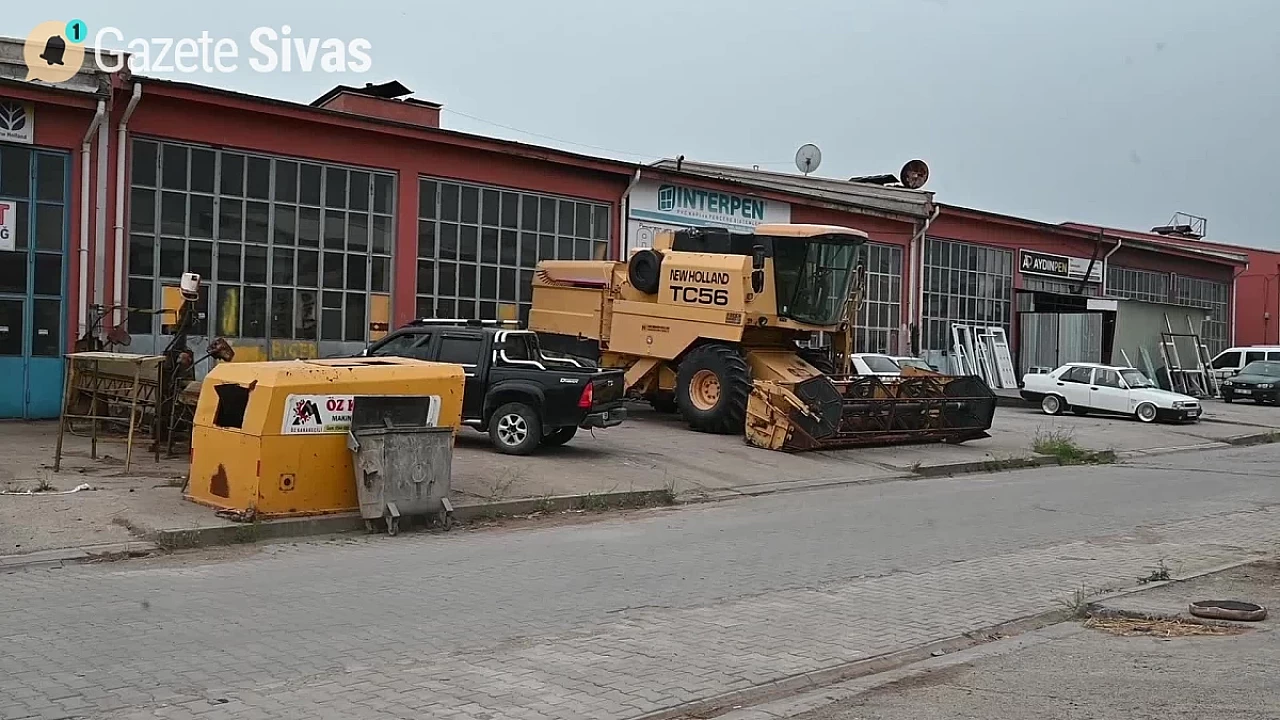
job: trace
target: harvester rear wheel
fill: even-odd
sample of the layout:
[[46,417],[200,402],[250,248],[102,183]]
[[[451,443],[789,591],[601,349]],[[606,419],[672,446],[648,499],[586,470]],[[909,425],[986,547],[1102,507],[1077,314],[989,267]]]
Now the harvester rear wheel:
[[700,347],[690,352],[680,364],[677,375],[676,400],[683,417],[692,429],[702,432],[721,434],[740,434],[744,432],[746,403],[751,390],[750,372],[745,360],[737,349],[725,345],[713,344]]

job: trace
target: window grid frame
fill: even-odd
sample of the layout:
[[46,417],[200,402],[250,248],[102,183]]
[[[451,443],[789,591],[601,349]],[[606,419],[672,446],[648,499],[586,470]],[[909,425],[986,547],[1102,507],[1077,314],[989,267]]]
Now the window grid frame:
[[[869,242],[864,245],[865,288],[862,305],[859,310],[855,338],[855,352],[883,352],[892,355],[898,354],[901,329],[903,246]],[[877,318],[887,318],[887,322],[877,322]]]
[[[531,301],[531,282],[537,262],[543,259],[608,259],[612,256],[610,238],[613,227],[613,205],[581,198],[493,185],[485,185],[429,175],[419,175],[418,247],[415,268],[415,316],[431,317],[496,319],[503,304],[514,306],[521,322],[527,322]],[[444,219],[444,188],[457,188],[456,218]],[[451,265],[454,272],[452,292],[441,292],[442,264]],[[450,242],[454,249],[452,257],[442,248],[445,228],[455,228],[456,236]],[[511,301],[504,299],[504,270],[515,274],[507,277],[514,282]],[[548,202],[553,203],[550,229],[543,229],[543,212]],[[486,259],[486,238],[496,234],[493,260]],[[564,233],[565,206],[573,208],[573,227]],[[515,195],[514,215],[508,226],[505,202]],[[487,218],[487,203],[496,200],[496,224]],[[588,212],[585,235],[577,232],[582,220],[579,213],[584,206]],[[463,269],[473,272],[469,291],[464,293]],[[474,231],[474,250],[465,246],[466,229]],[[492,271],[492,292],[486,292],[486,269]],[[467,202],[468,193],[475,194],[474,214]],[[550,241],[551,254],[543,255],[542,242]],[[432,247],[424,249],[422,241],[426,230]],[[533,227],[525,227],[531,202]],[[587,257],[578,257],[581,243],[586,243]],[[431,288],[425,292],[421,281],[429,277]],[[569,252],[566,258],[560,251],[567,241]],[[526,243],[532,241],[532,248],[526,251]]]
[[[922,351],[940,351],[951,354],[951,324],[956,322],[1003,328],[1008,336],[1012,324],[1014,268],[1014,252],[1008,249],[930,236],[926,238],[923,267],[920,346]],[[930,311],[932,307],[944,308],[940,311]]]
[[[176,280],[160,266],[165,240],[181,242],[183,271],[192,267],[192,243],[209,243],[208,274],[201,277],[201,309],[207,317],[197,325],[197,333],[257,340],[296,340],[316,342],[367,342],[370,311],[375,296],[394,297],[395,220],[398,207],[398,179],[395,172],[375,168],[174,141],[142,135],[131,138],[135,158],[141,145],[154,147],[154,176],[152,185],[138,180],[136,168],[130,178],[128,306],[141,309],[131,288],[144,280],[151,284],[149,309],[159,306],[162,282]],[[212,192],[193,190],[193,156],[196,151],[214,153]],[[165,188],[165,150],[179,149],[186,163],[184,189]],[[182,232],[176,234],[164,226],[163,205],[165,193],[181,194],[184,206]],[[193,237],[193,197],[212,198],[210,237]],[[134,191],[153,192],[150,230],[136,225]],[[130,321],[130,333],[161,335],[161,318],[134,314]],[[315,246],[301,244],[304,209],[315,211],[319,217]],[[137,240],[151,241],[151,272],[139,272],[132,261]],[[333,213],[342,215],[341,248],[326,248],[326,221]],[[303,174],[307,167],[319,169],[319,203],[304,199]],[[338,253],[342,280],[338,288],[325,283],[325,253]],[[352,210],[351,179],[354,172],[365,175],[367,183],[363,209]],[[251,195],[251,166],[266,161],[265,197]],[[329,180],[332,173],[341,173],[345,184],[342,208],[329,203]],[[236,313],[227,325],[221,315],[220,292],[227,288],[236,292]],[[238,193],[223,188],[228,158],[238,158],[240,176]],[[223,248],[238,253],[236,280],[221,280]],[[303,252],[315,254],[315,282],[307,285],[299,281]],[[224,238],[223,206],[239,205],[234,237]],[[365,218],[363,249],[351,246],[352,214]],[[281,197],[279,182],[283,165],[294,172],[292,199]],[[345,271],[354,258],[362,258],[364,277],[349,288]],[[288,292],[290,319],[276,318],[275,291]],[[279,242],[280,218],[292,211],[291,242]],[[260,279],[247,280],[251,254],[263,254]],[[246,308],[245,297],[261,291],[267,305],[259,311]],[[328,335],[324,310],[338,310],[336,335]],[[322,299],[325,291],[342,293],[338,308],[325,308]],[[374,252],[374,230],[385,228],[384,247]],[[309,301],[316,306],[312,318],[300,317],[300,307]],[[354,325],[356,313],[361,313],[359,340],[346,330]],[[244,331],[252,320],[261,320],[262,329],[249,336]],[[278,267],[277,249],[290,256],[288,269]],[[374,289],[374,267],[383,265],[378,291]],[[385,192],[385,206],[379,209],[380,190]],[[261,219],[261,231],[249,224]],[[360,298],[361,310],[351,302]],[[260,211],[251,214],[251,204]]]

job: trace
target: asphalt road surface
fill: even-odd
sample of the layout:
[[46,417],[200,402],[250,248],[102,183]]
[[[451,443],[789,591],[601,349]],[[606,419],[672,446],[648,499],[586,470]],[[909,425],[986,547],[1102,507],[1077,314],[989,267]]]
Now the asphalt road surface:
[[1168,456],[1134,465],[1051,469],[847,487],[641,513],[583,524],[275,545],[253,553],[83,566],[0,575],[0,718],[418,718],[632,718],[1053,609],[1079,589],[1128,587],[1160,563],[1187,573],[1280,548],[1280,484],[1274,481],[1280,445]]

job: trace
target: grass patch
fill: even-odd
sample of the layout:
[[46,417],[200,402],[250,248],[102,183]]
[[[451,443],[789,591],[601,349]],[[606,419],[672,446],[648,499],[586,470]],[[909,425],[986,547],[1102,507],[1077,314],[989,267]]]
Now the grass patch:
[[1032,450],[1036,453],[1053,457],[1062,465],[1090,465],[1114,463],[1117,459],[1113,450],[1095,451],[1084,448],[1075,442],[1073,434],[1065,430],[1043,430],[1038,430],[1033,440]]
[[1058,604],[1064,608],[1072,619],[1084,619],[1089,617],[1090,608],[1091,604],[1089,599],[1092,594],[1087,588],[1082,586],[1074,591],[1072,595],[1064,600],[1060,600]]

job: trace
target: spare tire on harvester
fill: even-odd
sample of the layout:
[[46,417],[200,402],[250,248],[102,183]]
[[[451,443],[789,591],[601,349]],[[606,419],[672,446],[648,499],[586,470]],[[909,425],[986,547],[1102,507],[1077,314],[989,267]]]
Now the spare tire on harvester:
[[661,285],[661,268],[662,258],[661,254],[651,249],[641,249],[632,255],[628,263],[628,279],[631,285],[641,292],[652,295],[658,292]]
[[720,434],[742,434],[745,430],[746,405],[752,386],[749,367],[738,348],[717,343],[704,345],[691,350],[680,363],[677,371],[676,402],[684,419],[692,429],[702,432]]

